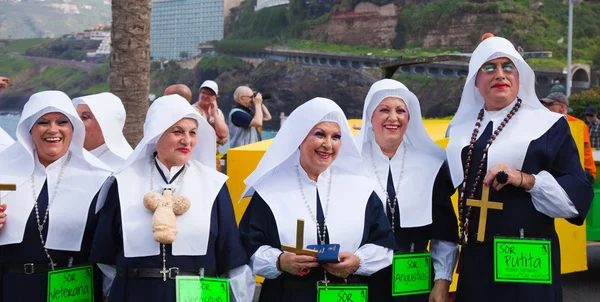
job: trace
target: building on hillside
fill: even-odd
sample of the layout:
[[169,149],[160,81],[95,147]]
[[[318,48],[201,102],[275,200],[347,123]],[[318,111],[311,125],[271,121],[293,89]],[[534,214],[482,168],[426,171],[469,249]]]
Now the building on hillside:
[[289,4],[289,0],[257,0],[257,3],[255,7],[255,11],[265,8]]
[[153,0],[151,16],[151,29],[150,33],[151,45],[151,56],[153,60],[159,60],[163,59],[174,60],[182,60],[199,54],[198,45],[210,41],[220,40],[223,38],[224,24],[224,0]]
[[111,47],[111,39],[110,32],[105,32],[109,34],[107,35],[103,38],[101,43],[97,49],[93,51],[88,52],[86,55],[90,58],[105,56],[106,56],[110,55]]

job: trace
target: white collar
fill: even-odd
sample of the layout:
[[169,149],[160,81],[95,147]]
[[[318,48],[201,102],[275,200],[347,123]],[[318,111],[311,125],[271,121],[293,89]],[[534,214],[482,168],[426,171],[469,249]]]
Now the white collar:
[[[375,188],[376,193],[383,203],[386,213],[389,209],[386,198],[388,175],[391,172],[397,199],[400,216],[400,227],[417,227],[427,225],[432,223],[433,186],[440,168],[444,160],[429,153],[425,153],[406,142],[402,142],[394,155],[391,159],[385,156],[377,144],[373,140],[373,154],[374,164],[371,158],[370,144],[364,144],[362,151],[364,172],[367,177],[378,182]],[[404,158],[404,148],[406,148],[406,158]],[[375,164],[376,169],[372,168]]]
[[106,144],[102,144],[102,145],[90,151],[89,152],[96,157],[100,159],[109,149],[107,145]]
[[[316,195],[318,191],[327,226],[330,242],[340,244],[340,250],[354,253],[360,246],[364,229],[365,210],[368,200],[374,189],[375,185],[372,181],[362,176],[349,173],[333,165],[321,174],[316,182],[310,179],[304,170],[298,167],[299,163],[296,159],[293,164],[281,168],[261,179],[253,187],[270,208],[276,221],[279,236],[281,244],[296,246],[296,223],[299,218],[305,220],[304,239],[305,246],[314,244],[318,244],[317,237],[317,230],[315,222],[317,211]],[[303,194],[301,193],[298,181],[298,175],[302,183]],[[331,177],[331,187],[329,181]]]
[[172,166],[170,170],[157,158],[159,157],[155,157],[155,160],[157,164],[158,162],[158,167],[164,174],[168,181],[171,181],[172,177],[173,177],[180,171],[183,166]]
[[[225,183],[228,177],[218,172],[212,167],[207,167],[198,161],[190,160],[187,164],[185,174],[180,175],[182,181],[176,180],[173,185],[179,183],[179,187],[175,189],[175,195],[185,196],[191,200],[191,208],[184,215],[176,216],[177,235],[173,245],[172,255],[184,256],[200,256],[206,254],[209,240],[212,210],[215,199]],[[153,213],[144,207],[143,202],[144,195],[150,191],[149,181],[152,157],[146,157],[135,162],[114,175],[118,183],[124,185],[119,187],[119,198],[120,202],[125,258],[160,255],[160,244],[154,240],[152,233],[152,217]],[[153,179],[153,187],[155,192],[162,192],[166,185],[158,172],[154,170]],[[160,168],[160,161],[158,167],[166,172],[166,167]],[[171,171],[175,171],[176,167],[172,167]],[[105,185],[103,192],[107,189]]]

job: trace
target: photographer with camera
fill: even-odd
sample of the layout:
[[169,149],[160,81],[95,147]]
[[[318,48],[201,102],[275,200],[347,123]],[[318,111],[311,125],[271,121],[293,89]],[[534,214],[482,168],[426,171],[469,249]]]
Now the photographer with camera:
[[263,99],[271,98],[268,94],[263,95],[260,93],[252,91],[248,86],[239,86],[234,93],[234,99],[236,104],[229,114],[229,122],[230,144],[231,148],[233,148],[260,141],[262,137],[257,127],[262,127],[263,121],[267,121],[271,120],[271,115],[267,108],[263,103]]

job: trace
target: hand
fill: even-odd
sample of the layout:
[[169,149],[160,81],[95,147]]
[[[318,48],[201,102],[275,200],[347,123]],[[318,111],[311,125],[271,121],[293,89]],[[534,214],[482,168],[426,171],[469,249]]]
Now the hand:
[[448,302],[449,300],[449,288],[451,283],[447,280],[439,279],[440,280],[436,280],[433,288],[430,294],[428,302]]
[[353,124],[353,129],[357,130],[361,130],[362,128],[362,126],[357,124]]
[[225,145],[227,143],[228,139],[229,138],[225,137],[223,138],[219,138],[217,139],[217,143],[220,145]]
[[103,302],[108,302],[109,301],[109,297],[108,296],[103,298]]
[[286,252],[281,255],[279,259],[280,265],[280,269],[285,272],[289,273],[293,275],[302,276],[301,271],[305,271],[304,275],[306,274],[306,270],[320,265],[316,261],[315,263],[316,258],[310,256],[298,255],[290,252]]
[[7,205],[6,204],[2,204],[1,206],[0,204],[0,229],[2,229],[5,223],[7,215],[5,212]]
[[218,106],[217,104],[216,97],[210,102],[209,112],[212,116],[216,118],[218,115]]
[[331,274],[337,277],[342,278],[346,278],[353,273],[359,268],[360,264],[360,259],[355,255],[351,253],[347,252],[341,252],[338,256],[342,262],[336,263],[329,263],[324,265],[325,270]]
[[10,83],[10,79],[6,77],[0,77],[0,89],[4,89],[7,88]]
[[[521,174],[522,172],[512,168],[505,164],[502,163],[495,166],[488,170],[484,179],[484,185],[490,186],[492,188],[497,191],[501,190],[505,186],[510,184],[516,187],[520,187],[524,182],[522,183],[521,179],[522,175]],[[500,171],[504,171],[508,175],[508,179],[506,183],[502,184],[496,180],[496,176]]]
[[260,105],[258,106],[262,105],[263,101],[261,93],[257,93],[255,97],[254,95],[253,101],[255,105]]

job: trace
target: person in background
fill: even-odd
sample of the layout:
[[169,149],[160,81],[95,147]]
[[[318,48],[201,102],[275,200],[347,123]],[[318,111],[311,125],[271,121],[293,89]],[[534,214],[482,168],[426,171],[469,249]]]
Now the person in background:
[[597,110],[595,106],[588,106],[585,111],[586,117],[586,123],[589,129],[589,135],[592,148],[596,149],[600,149],[600,121],[597,117],[598,115]]
[[231,134],[231,140],[230,144],[232,148],[257,142],[261,140],[261,135],[258,130],[258,127],[262,127],[264,121],[271,121],[271,116],[269,111],[263,103],[263,97],[261,93],[254,93],[248,86],[239,86],[234,93],[234,100],[236,104],[229,114],[229,126]]
[[[0,151],[4,150],[6,148],[12,144],[14,143],[14,141],[1,127],[0,129]],[[10,79],[5,77],[0,77],[0,89],[6,89],[10,83]]]
[[217,99],[218,97],[218,86],[216,82],[209,80],[205,80],[200,87],[200,92],[198,101],[192,105],[199,113],[203,117],[204,117],[215,131],[217,138],[217,143],[220,145],[224,145],[227,141],[227,137],[229,133],[229,129],[227,123],[225,122],[224,115],[218,107]]
[[[564,93],[560,92],[554,92],[545,97],[540,100],[543,105],[551,111],[557,113],[564,115],[568,121],[583,121],[575,117],[568,114],[568,110],[569,102],[567,97]],[[590,140],[588,126],[584,127],[584,169],[586,170],[586,174],[588,174],[588,178],[592,184],[596,176],[596,167],[592,152]]]
[[84,147],[87,150],[107,165],[115,172],[121,167],[127,158],[133,151],[123,134],[123,129],[125,124],[126,114],[125,109],[120,99],[112,93],[106,92],[73,99],[73,103],[78,113],[86,128]]
[[175,84],[166,88],[164,92],[164,96],[176,94],[181,96],[189,102],[187,103],[191,103],[192,96],[192,92],[191,91],[186,85],[182,84]]

